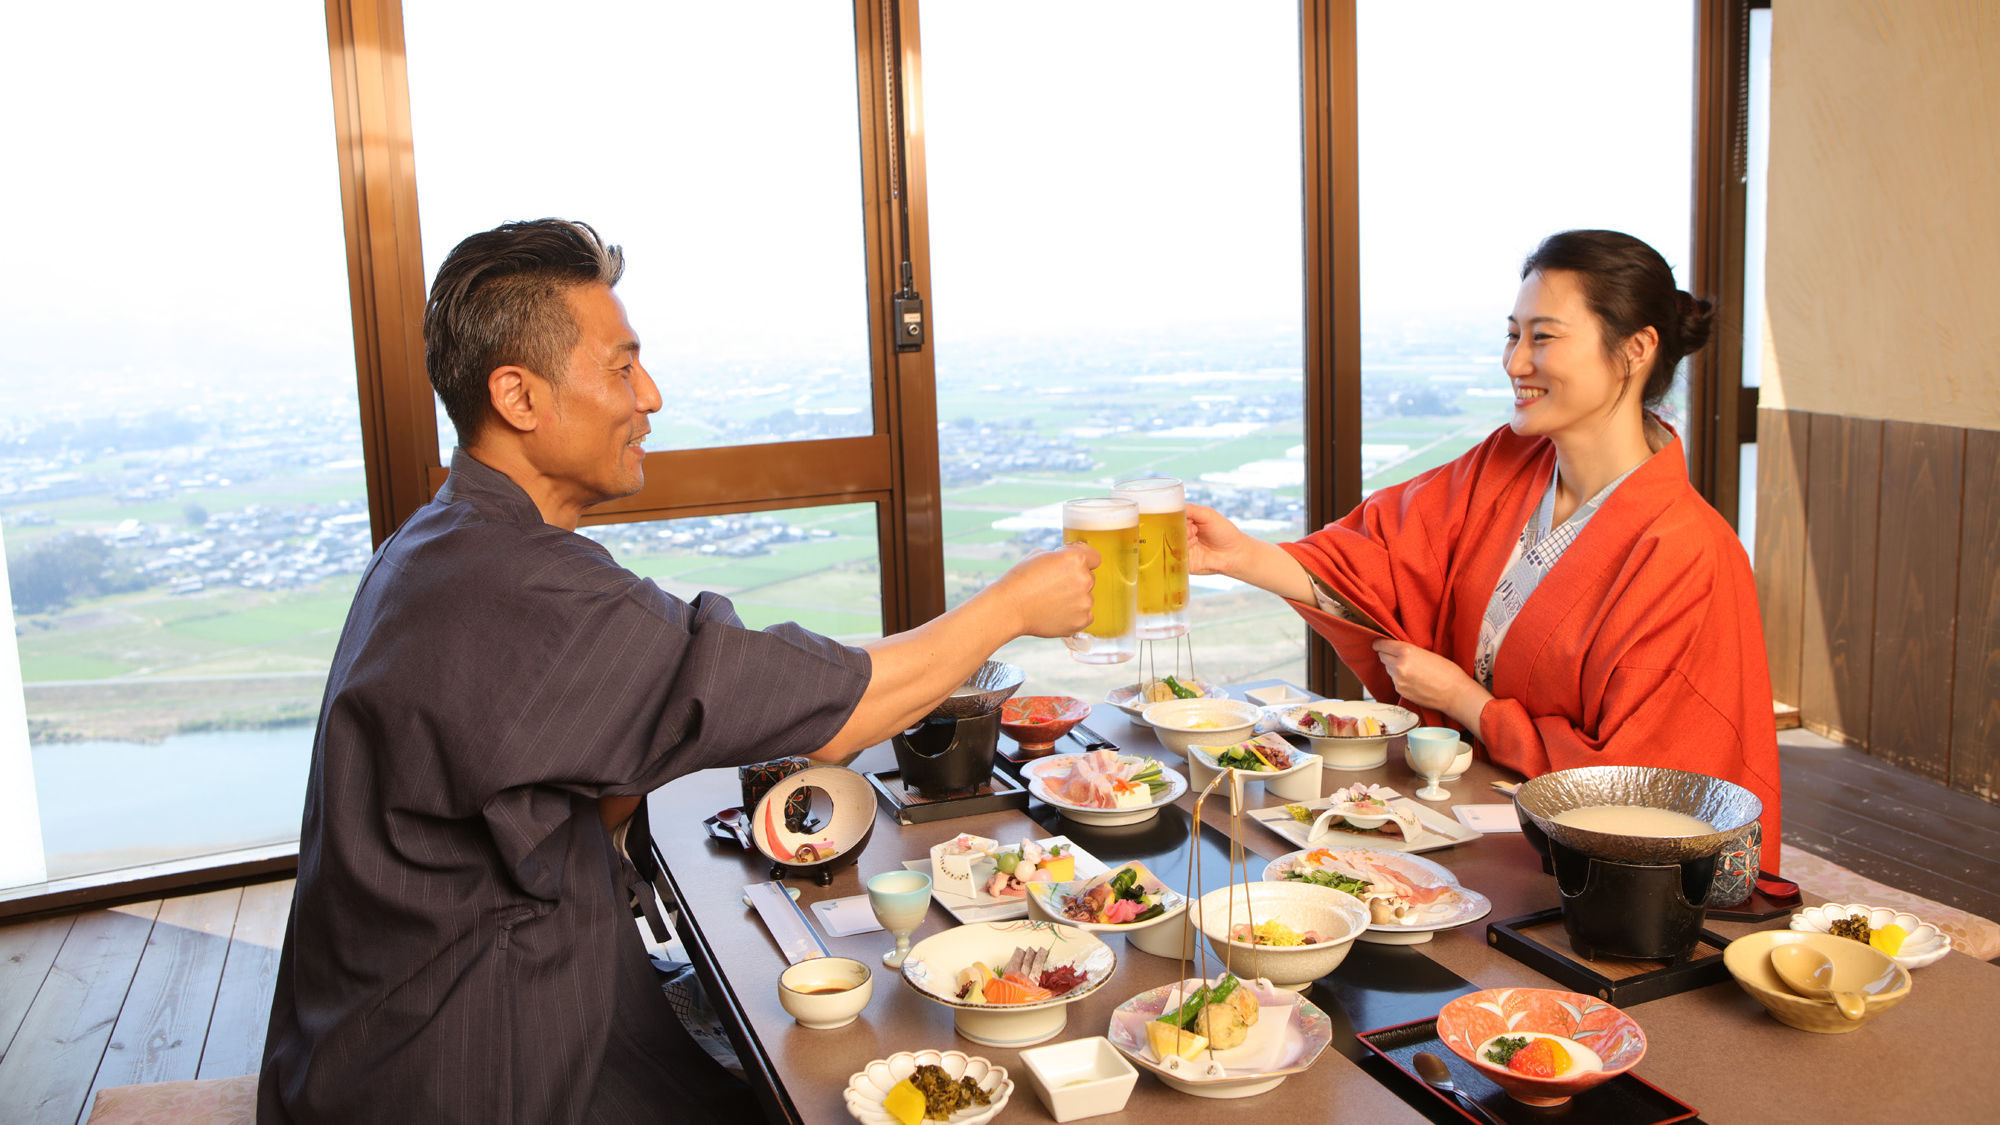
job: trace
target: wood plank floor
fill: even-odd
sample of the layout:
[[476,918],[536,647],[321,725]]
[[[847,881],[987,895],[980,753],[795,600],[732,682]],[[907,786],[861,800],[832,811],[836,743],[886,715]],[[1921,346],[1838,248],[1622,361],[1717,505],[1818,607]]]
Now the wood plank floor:
[[286,880],[90,911],[0,927],[0,1120],[12,1125],[71,1125],[87,1120],[91,1099],[101,1086],[252,1074],[258,1067],[293,883]]
[[[293,884],[289,880],[141,903],[0,927],[0,1123],[83,1123],[96,1089],[123,1084],[252,1074],[258,1067]],[[1875,880],[2000,921],[2000,809],[1804,731],[1781,733],[1787,841]]]

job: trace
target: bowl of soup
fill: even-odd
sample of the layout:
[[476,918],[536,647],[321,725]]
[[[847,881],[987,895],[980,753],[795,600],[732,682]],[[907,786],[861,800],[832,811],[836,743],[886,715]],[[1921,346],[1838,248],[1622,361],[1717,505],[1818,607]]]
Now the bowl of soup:
[[1143,713],[1144,721],[1152,726],[1161,744],[1170,751],[1187,759],[1192,745],[1228,746],[1249,739],[1262,709],[1250,703],[1221,697],[1173,699],[1147,705]]
[[1635,1066],[1645,1054],[1646,1038],[1638,1023],[1619,1009],[1593,996],[1558,990],[1526,988],[1487,989],[1453,999],[1440,1012],[1436,1022],[1437,1036],[1449,1049],[1518,1101],[1537,1106],[1555,1106]]

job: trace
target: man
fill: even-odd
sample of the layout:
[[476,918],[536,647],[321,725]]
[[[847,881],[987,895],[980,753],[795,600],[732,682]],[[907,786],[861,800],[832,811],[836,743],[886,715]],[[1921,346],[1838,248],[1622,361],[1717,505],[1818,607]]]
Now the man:
[[426,366],[460,438],[446,485],[380,548],[361,580],[328,677],[304,810],[295,901],[283,951],[259,1089],[260,1121],[544,1122],[741,1119],[746,1096],[696,1047],[665,1005],[626,904],[624,862],[609,834],[650,790],[689,771],[801,754],[836,763],[916,722],[1000,645],[1019,635],[1063,636],[1087,624],[1094,553],[1080,547],[1031,557],[959,608],[914,630],[855,650],[789,625],[747,631],[724,598],[704,593],[688,605],[616,565],[603,548],[573,532],[589,505],[636,492],[643,483],[643,441],[661,401],[614,288],[623,258],[584,224],[541,219],[468,237],[440,267],[425,314]]

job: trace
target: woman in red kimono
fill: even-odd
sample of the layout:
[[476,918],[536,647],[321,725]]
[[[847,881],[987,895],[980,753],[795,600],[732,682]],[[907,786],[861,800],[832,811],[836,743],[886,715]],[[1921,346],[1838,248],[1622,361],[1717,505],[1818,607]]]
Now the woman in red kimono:
[[1766,655],[1751,571],[1734,529],[1689,485],[1681,442],[1650,411],[1669,391],[1678,362],[1707,341],[1711,305],[1678,290],[1661,255],[1636,238],[1610,231],[1569,231],[1549,237],[1525,262],[1502,359],[1515,393],[1512,420],[1462,457],[1402,484],[1379,490],[1340,520],[1294,544],[1272,544],[1253,538],[1210,509],[1189,505],[1190,572],[1232,576],[1286,597],[1375,695],[1468,731],[1491,761],[1529,776],[1586,765],[1654,765],[1700,772],[1742,784],[1762,799],[1763,870],[1776,872],[1780,831],[1780,780]]

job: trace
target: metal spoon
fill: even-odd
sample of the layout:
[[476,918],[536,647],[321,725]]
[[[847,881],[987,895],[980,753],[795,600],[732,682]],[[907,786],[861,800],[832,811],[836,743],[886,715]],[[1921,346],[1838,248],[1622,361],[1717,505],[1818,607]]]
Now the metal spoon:
[[1502,1125],[1492,1114],[1466,1094],[1458,1090],[1451,1078],[1448,1066],[1441,1058],[1429,1052],[1420,1051],[1414,1055],[1413,1062],[1418,1075],[1429,1085],[1455,1098],[1491,1125]]
[[1834,965],[1825,953],[1802,944],[1788,943],[1773,947],[1770,956],[1772,968],[1780,979],[1794,992],[1811,999],[1830,1000],[1847,1020],[1861,1020],[1865,1014],[1866,1002],[1862,992],[1847,990],[1838,990],[1833,987]]

